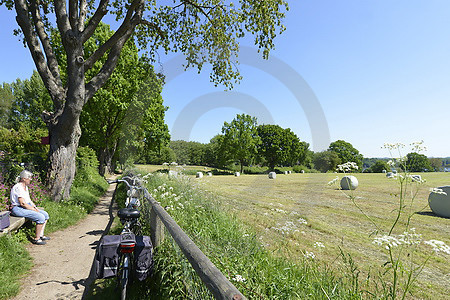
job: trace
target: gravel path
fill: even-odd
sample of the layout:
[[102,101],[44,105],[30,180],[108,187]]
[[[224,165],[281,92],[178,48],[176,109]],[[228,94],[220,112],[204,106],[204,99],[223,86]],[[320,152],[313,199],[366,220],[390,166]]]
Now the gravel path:
[[116,186],[112,183],[107,191],[91,214],[77,224],[62,231],[55,232],[50,235],[51,239],[46,245],[37,245],[29,244],[28,250],[32,257],[34,262],[34,266],[28,275],[23,278],[21,292],[14,299],[18,300],[25,299],[32,299],[36,300],[47,299],[82,299],[86,288],[93,282],[95,274],[93,266],[94,257],[97,245],[102,235],[109,230],[113,219],[113,212],[116,210],[112,203],[112,195]]

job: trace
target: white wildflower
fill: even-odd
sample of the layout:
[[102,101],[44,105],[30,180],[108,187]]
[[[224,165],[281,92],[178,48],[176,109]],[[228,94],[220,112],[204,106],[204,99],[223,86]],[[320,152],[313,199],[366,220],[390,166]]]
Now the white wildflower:
[[430,192],[433,193],[445,195],[446,195],[448,194],[441,189],[439,188],[430,188]]
[[430,241],[425,241],[424,243],[431,246],[433,251],[438,252],[442,252],[450,255],[450,246],[446,245],[444,242],[436,240],[428,240]]
[[321,242],[315,242],[314,245],[315,248],[325,248],[325,245]]
[[385,149],[393,150],[403,148],[405,147],[405,145],[401,143],[384,143],[384,146],[381,148],[387,148]]
[[306,251],[304,255],[305,258],[310,259],[315,259],[315,254],[312,252]]
[[402,234],[399,235],[399,242],[403,244],[412,245],[416,245],[421,243],[422,239],[422,235],[416,233],[415,228],[411,228],[409,232],[406,232],[406,231]]
[[245,278],[240,275],[236,275],[231,279],[237,282],[245,282],[246,280]]
[[422,145],[424,144],[424,141],[422,140],[418,142],[414,142],[410,144],[412,151],[418,153],[422,152],[427,151],[427,150],[426,146]]
[[386,245],[385,248],[388,249],[392,247],[395,247],[401,244],[401,241],[395,237],[393,236],[384,235],[384,236],[379,237],[375,237],[373,243],[381,246]]
[[301,218],[299,218],[298,221],[301,225],[302,224],[307,225],[307,221],[305,219]]
[[353,168],[354,169],[356,170],[358,169],[358,165],[354,162],[348,162],[337,166],[337,169],[335,170],[342,172],[351,172]]
[[328,181],[328,185],[330,185],[330,186],[335,184],[339,179],[339,178],[337,175],[334,179],[329,182]]
[[394,167],[395,166],[395,162],[393,160],[389,160],[387,163],[390,167]]

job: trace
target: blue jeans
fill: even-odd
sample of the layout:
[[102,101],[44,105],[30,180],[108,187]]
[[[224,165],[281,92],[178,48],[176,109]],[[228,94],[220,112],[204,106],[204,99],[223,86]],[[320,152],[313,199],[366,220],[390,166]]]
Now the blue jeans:
[[19,206],[14,206],[11,211],[11,215],[18,217],[24,217],[39,224],[41,224],[45,223],[45,221],[49,219],[49,217],[48,213],[43,210],[39,210],[39,212],[34,211],[23,208]]

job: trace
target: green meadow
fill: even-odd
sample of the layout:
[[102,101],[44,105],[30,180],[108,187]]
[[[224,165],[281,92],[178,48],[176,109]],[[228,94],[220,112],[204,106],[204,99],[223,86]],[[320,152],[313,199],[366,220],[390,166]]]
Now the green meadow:
[[[388,232],[397,215],[399,207],[399,185],[397,180],[386,178],[385,174],[355,174],[359,182],[358,188],[352,192],[354,202],[342,191],[335,186],[326,184],[340,174],[329,174],[278,174],[274,181],[266,175],[214,176],[194,180],[203,189],[214,193],[222,206],[238,217],[241,222],[255,229],[265,247],[276,255],[285,257],[295,262],[300,261],[306,256],[314,256],[316,262],[326,264],[331,267],[344,265],[342,257],[350,255],[354,263],[352,272],[358,275],[361,281],[374,282],[387,258],[387,252],[383,247],[372,243],[378,226],[378,234],[384,234]],[[450,245],[450,219],[434,216],[428,205],[429,188],[450,184],[450,173],[425,173],[421,176],[426,182],[419,184],[412,183],[406,192],[407,198],[403,211],[412,213],[411,226],[425,240],[440,240]],[[417,285],[412,289],[415,298],[446,298],[450,293],[450,269],[449,256],[433,254],[416,281]],[[421,244],[414,253],[412,264],[417,265],[424,261],[432,252],[430,247]],[[396,234],[401,234],[407,219],[402,217],[398,225]],[[389,282],[389,275],[382,280]]]

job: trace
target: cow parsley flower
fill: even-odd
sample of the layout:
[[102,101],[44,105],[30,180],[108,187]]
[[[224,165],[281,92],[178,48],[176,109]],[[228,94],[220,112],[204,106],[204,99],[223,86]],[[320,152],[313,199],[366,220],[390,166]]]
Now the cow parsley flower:
[[325,248],[325,245],[321,242],[315,242],[314,245],[315,248]]
[[245,282],[246,280],[245,278],[240,275],[235,275],[232,279],[233,281],[240,282]]
[[446,245],[444,242],[436,240],[428,240],[430,241],[425,241],[424,243],[431,246],[433,251],[437,252],[435,253],[442,252],[450,255],[450,246]]
[[304,257],[308,259],[313,259],[311,260],[315,259],[315,254],[312,252],[306,251],[304,255]]

